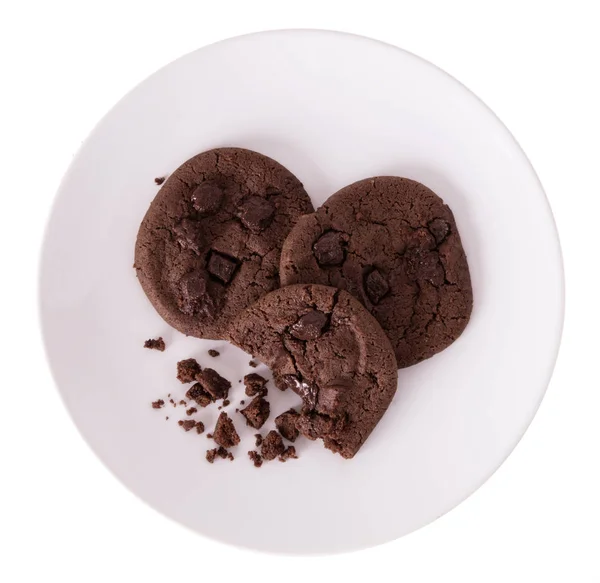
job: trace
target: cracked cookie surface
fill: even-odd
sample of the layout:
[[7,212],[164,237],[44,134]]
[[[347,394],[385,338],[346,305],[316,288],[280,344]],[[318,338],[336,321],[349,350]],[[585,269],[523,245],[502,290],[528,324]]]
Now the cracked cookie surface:
[[472,308],[473,298],[468,264],[452,212],[434,192],[416,181],[397,177],[376,177],[359,181],[344,188],[333,195],[314,213],[301,218],[285,241],[281,256],[280,277],[282,286],[298,283],[318,283],[346,290],[358,299],[378,321],[390,339],[400,368],[415,364],[441,351],[458,338],[468,323]]
[[136,241],[134,266],[143,289],[158,313],[171,325],[185,334],[203,338],[221,339],[230,324],[240,312],[263,295],[279,286],[278,270],[282,242],[300,216],[313,211],[312,204],[300,181],[276,161],[253,151],[236,148],[219,148],[202,153],[185,162],[168,178],[152,202],[141,224]]
[[348,459],[354,456],[384,414],[395,393],[397,386],[397,366],[392,347],[385,333],[377,322],[359,302],[347,292],[321,285],[300,284],[278,289],[266,295],[245,311],[230,329],[230,340],[245,351],[259,358],[272,369],[275,384],[282,390],[290,388],[301,397],[303,407],[294,422],[299,432],[310,439],[323,438],[324,446]]

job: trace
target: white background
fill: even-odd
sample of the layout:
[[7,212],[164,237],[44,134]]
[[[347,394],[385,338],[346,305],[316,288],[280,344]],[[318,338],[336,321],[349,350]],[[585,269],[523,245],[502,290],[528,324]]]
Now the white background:
[[[0,424],[0,581],[164,581],[168,580],[319,581],[328,579],[352,581],[600,582],[600,327],[597,247],[600,237],[599,171],[600,43],[593,1],[382,1],[354,2],[312,1],[147,2],[106,0],[98,2],[56,0],[4,3],[0,9],[0,60],[4,89],[0,90],[0,153],[3,194],[0,232],[2,323],[0,338],[2,409]],[[200,538],[157,514],[124,489],[90,452],[66,414],[45,364],[37,323],[37,263],[43,228],[59,181],[80,144],[97,120],[128,90],[159,67],[195,48],[230,36],[272,28],[328,28],[362,34],[396,44],[442,67],[481,97],[507,125],[527,153],[546,190],[556,218],[563,248],[567,287],[567,311],[562,348],[548,393],[529,431],[501,469],[469,500],[431,525],[403,539],[359,553],[331,557],[291,558],[240,551]]]

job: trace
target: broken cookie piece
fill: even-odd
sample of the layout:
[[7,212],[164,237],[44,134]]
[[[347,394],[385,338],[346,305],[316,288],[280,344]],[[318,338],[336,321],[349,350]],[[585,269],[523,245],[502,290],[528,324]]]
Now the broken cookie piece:
[[261,446],[261,454],[263,459],[269,461],[274,459],[285,452],[285,447],[281,435],[276,431],[272,429],[263,440]]
[[289,409],[289,410],[281,414],[275,418],[275,424],[277,429],[284,438],[292,442],[294,442],[300,433],[296,427],[296,422],[299,417],[299,413],[293,409]]
[[145,341],[144,346],[146,348],[160,351],[164,351],[166,346],[164,341],[162,337],[160,337],[156,339],[149,339]]
[[246,418],[247,425],[259,430],[264,425],[270,414],[270,405],[268,401],[266,401],[262,395],[258,395],[251,401],[249,405],[239,412]]
[[152,402],[152,408],[157,409],[158,409],[162,408],[165,404],[164,400],[160,399],[159,399],[156,401]]
[[231,383],[226,379],[220,375],[213,369],[206,368],[197,373],[195,378],[207,394],[211,396],[213,400],[226,399],[228,395],[228,392],[231,387]]
[[223,447],[221,445],[217,448],[210,449],[206,451],[206,458],[209,463],[213,463],[217,456],[218,457],[232,461],[234,460],[234,456]]
[[229,448],[237,445],[241,442],[232,420],[229,417],[226,412],[221,412],[217,421],[213,434],[214,441],[219,445],[225,448]]
[[214,401],[213,397],[206,391],[200,383],[195,383],[186,393],[187,397],[195,402],[202,407],[206,407],[207,406]]
[[197,361],[193,358],[189,358],[178,362],[177,365],[177,379],[182,383],[188,383],[196,381],[196,375],[201,372],[201,368]]
[[268,392],[266,388],[267,379],[256,373],[251,373],[244,376],[245,394],[251,396],[261,395],[265,396]]

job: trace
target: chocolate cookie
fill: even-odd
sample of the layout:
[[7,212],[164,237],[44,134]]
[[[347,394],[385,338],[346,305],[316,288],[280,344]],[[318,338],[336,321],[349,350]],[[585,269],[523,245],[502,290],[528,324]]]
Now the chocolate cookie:
[[299,432],[311,439],[322,438],[326,447],[346,458],[354,456],[385,412],[395,392],[397,384],[397,365],[389,340],[377,322],[357,300],[344,291],[320,285],[293,285],[271,292],[245,311],[230,329],[230,340],[247,352],[258,357],[272,369],[275,383],[281,389],[292,388],[302,399],[303,409],[294,422]]
[[160,315],[171,325],[187,335],[216,339],[223,338],[226,329],[239,312],[263,295],[279,286],[278,274],[280,253],[282,242],[300,216],[313,211],[310,200],[299,180],[277,162],[256,152],[235,148],[221,148],[202,153],[190,159],[169,176],[151,204],[140,226],[135,247],[135,266],[139,280],[146,294]]
[[359,299],[385,330],[394,348],[399,367],[406,367],[419,362],[443,350],[459,336],[467,325],[472,309],[472,290],[468,265],[452,212],[435,193],[420,183],[405,178],[391,177],[376,177],[357,182],[342,189],[333,195],[315,213],[301,218],[285,241],[282,251],[280,273],[281,284],[319,283],[344,289]]

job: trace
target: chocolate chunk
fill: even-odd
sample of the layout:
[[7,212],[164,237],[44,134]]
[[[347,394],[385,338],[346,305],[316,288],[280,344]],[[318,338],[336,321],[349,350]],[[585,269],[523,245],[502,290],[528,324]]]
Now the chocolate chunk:
[[289,459],[297,459],[298,457],[294,446],[288,446],[284,451],[278,458],[280,462],[285,462]]
[[243,225],[256,235],[270,225],[275,211],[275,207],[273,203],[266,199],[256,196],[252,196],[244,201],[240,206],[238,211],[238,215]]
[[267,390],[265,386],[268,380],[256,373],[251,373],[244,376],[245,394],[249,396],[263,395],[267,395]]
[[178,307],[184,314],[193,315],[201,312],[208,316],[214,315],[216,308],[215,303],[208,290],[208,275],[199,268],[184,275],[179,282],[180,297],[178,299]]
[[437,217],[428,224],[428,228],[431,233],[434,237],[437,245],[442,243],[448,235],[450,231],[450,224],[446,221]]
[[157,409],[159,409],[163,407],[165,403],[164,400],[160,399],[159,400],[152,402],[152,408]]
[[155,184],[160,185],[161,185],[165,182],[166,178],[166,177],[162,176],[164,177],[156,177],[154,180]]
[[187,391],[186,396],[195,402],[202,407],[206,407],[207,406],[214,401],[213,397],[204,389],[200,383],[196,383]]
[[161,352],[165,350],[165,343],[162,337],[160,337],[156,339],[149,339],[145,341],[144,346],[145,348],[157,350]]
[[177,366],[177,379],[182,383],[187,383],[192,382],[196,379],[196,375],[201,372],[201,368],[197,361],[193,358],[178,361]]
[[275,424],[277,429],[284,438],[292,442],[294,442],[298,436],[299,432],[296,427],[296,421],[299,417],[299,413],[293,409],[289,409],[289,410],[281,414],[275,418]]
[[263,426],[270,414],[270,404],[260,395],[252,400],[248,406],[241,410],[241,413],[246,419],[247,426],[251,426],[256,429],[259,429]]
[[324,386],[319,389],[317,401],[317,408],[320,412],[332,415],[340,414],[339,413],[346,408],[346,396],[353,391],[350,382],[341,381],[339,382]]
[[198,254],[200,253],[203,243],[202,229],[200,223],[185,217],[180,222],[173,226],[173,231],[176,235],[176,239],[182,249],[188,249]]
[[276,431],[272,429],[263,440],[261,446],[261,454],[264,459],[269,461],[274,459],[285,452],[285,447],[281,435]]
[[225,448],[233,447],[239,444],[240,440],[239,436],[232,421],[229,417],[226,412],[222,412],[219,416],[213,434],[213,438],[217,444]]
[[180,426],[187,432],[194,428],[196,425],[196,421],[192,420],[180,420],[179,419],[178,424]]
[[213,251],[210,256],[207,269],[209,273],[221,281],[226,284],[230,282],[234,274],[237,267],[237,263],[235,259],[232,258]]
[[313,310],[299,318],[297,322],[290,328],[290,334],[297,339],[305,341],[311,340],[315,340],[321,336],[323,329],[327,325],[328,318],[324,313],[318,310]]
[[193,191],[191,198],[194,207],[201,215],[208,215],[215,214],[220,208],[222,204],[224,196],[224,192],[218,184],[212,181],[207,181],[202,183]]
[[262,457],[258,452],[254,451],[248,451],[248,455],[252,462],[253,462],[254,466],[258,468],[262,466],[263,462]]
[[440,262],[439,255],[437,252],[424,249],[420,247],[415,247],[406,251],[405,255],[406,265],[406,273],[412,280],[419,281],[423,280],[428,281],[435,286],[440,286],[444,283],[445,277],[444,270]]
[[374,269],[365,277],[365,284],[366,292],[372,304],[378,304],[383,297],[389,292],[390,287],[388,281],[378,269]]
[[319,238],[313,245],[313,252],[319,264],[323,266],[334,265],[340,265],[344,260],[344,243],[341,233],[334,231],[328,231]]
[[220,352],[216,351],[218,350],[210,349],[208,351],[209,356],[213,357],[218,357],[220,354]]
[[318,389],[313,383],[306,382],[294,375],[285,375],[282,379],[283,383],[301,397],[303,401],[304,408],[308,410],[312,410],[315,408]]
[[213,369],[206,368],[196,374],[196,379],[203,389],[207,393],[211,396],[213,400],[223,399],[227,398],[229,389],[231,388],[231,383],[226,379],[220,375]]

